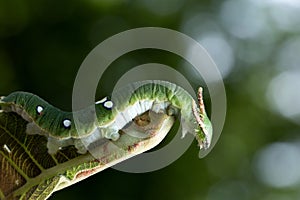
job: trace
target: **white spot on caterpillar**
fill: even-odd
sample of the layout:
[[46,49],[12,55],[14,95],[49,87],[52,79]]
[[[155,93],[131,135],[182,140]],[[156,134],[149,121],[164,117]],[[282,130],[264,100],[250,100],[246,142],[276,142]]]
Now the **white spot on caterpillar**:
[[64,121],[63,119],[63,124],[65,128],[69,128],[71,125],[71,121],[69,119],[65,119]]
[[107,101],[107,97],[104,97],[104,98],[96,102],[95,104],[99,104],[103,103]]
[[113,107],[113,102],[111,101],[107,101],[104,103],[104,107],[110,109]]
[[36,108],[37,113],[40,114],[41,114],[44,109],[42,106],[38,105]]
[[3,148],[4,150],[10,154],[11,152],[10,148],[5,144],[4,143]]

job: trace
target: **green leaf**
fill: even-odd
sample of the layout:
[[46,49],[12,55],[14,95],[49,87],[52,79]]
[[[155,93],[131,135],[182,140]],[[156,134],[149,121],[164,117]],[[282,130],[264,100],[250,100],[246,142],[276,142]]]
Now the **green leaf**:
[[[94,147],[95,152],[99,152],[97,159],[89,153],[83,154],[78,154],[75,147],[70,146],[59,151],[54,155],[49,154],[46,146],[47,140],[46,136],[25,134],[27,122],[17,114],[10,112],[11,113],[0,112],[0,199],[46,199],[54,192],[73,184],[107,168],[132,156],[150,149],[157,145],[157,142],[151,142],[151,140],[156,141],[155,136],[157,131],[160,130],[159,134],[166,134],[174,123],[174,118],[161,114],[155,116],[150,120],[151,122],[148,126],[144,124],[144,119],[147,113],[135,122],[142,121],[141,124],[133,122],[126,131],[138,131],[149,136],[142,139],[133,137],[123,132],[119,140],[115,142],[108,142]],[[163,125],[164,133],[160,133]],[[160,137],[160,141],[165,137]]]

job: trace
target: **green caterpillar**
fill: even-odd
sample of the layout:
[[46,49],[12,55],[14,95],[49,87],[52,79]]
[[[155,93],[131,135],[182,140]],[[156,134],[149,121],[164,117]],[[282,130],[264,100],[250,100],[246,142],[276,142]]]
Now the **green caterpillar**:
[[[1,109],[5,112],[15,112],[29,122],[26,129],[27,134],[38,134],[46,136],[48,139],[47,147],[50,154],[54,154],[60,149],[69,145],[73,145],[77,148],[78,152],[83,154],[87,151],[85,144],[90,144],[104,138],[118,141],[119,135],[118,131],[137,116],[149,110],[156,112],[164,112],[170,115],[176,115],[180,113],[183,130],[183,136],[188,132],[192,133],[196,138],[201,149],[205,149],[209,148],[212,137],[212,126],[210,121],[206,114],[202,97],[202,88],[200,87],[198,91],[198,100],[199,108],[192,96],[182,88],[172,83],[164,81],[153,80],[134,83],[112,94],[95,103],[95,113],[97,117],[95,120],[86,120],[83,124],[79,131],[76,129],[74,121],[74,113],[63,111],[51,105],[41,98],[36,95],[25,92],[15,92],[5,97],[1,97],[0,102]],[[83,116],[83,120],[85,115],[92,110],[89,108],[74,112],[79,116]]]

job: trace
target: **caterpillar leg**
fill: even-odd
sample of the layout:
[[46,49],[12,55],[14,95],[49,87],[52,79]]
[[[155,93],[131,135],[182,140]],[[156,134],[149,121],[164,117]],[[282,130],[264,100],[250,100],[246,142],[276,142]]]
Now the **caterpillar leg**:
[[76,139],[74,139],[74,145],[76,148],[78,153],[83,154],[87,152],[87,149],[92,148],[89,146],[96,142],[98,142],[104,139],[110,139],[114,141],[118,140],[120,136],[117,130],[105,128],[103,127],[96,127],[89,136]]
[[114,129],[108,128],[100,128],[100,131],[103,137],[107,139],[111,139],[111,140],[115,141],[119,139],[120,135],[118,132],[119,131]]
[[78,153],[83,154],[85,154],[87,152],[87,148],[86,147],[81,139],[75,139],[74,141],[74,145],[76,148]]
[[64,147],[71,145],[73,145],[74,141],[70,138],[68,139],[58,140],[54,138],[50,137],[48,137],[47,147],[48,149],[48,153],[54,155],[52,154],[58,153],[56,152]]
[[172,116],[177,116],[179,113],[179,109],[176,107],[172,105],[169,105],[167,108],[167,115]]

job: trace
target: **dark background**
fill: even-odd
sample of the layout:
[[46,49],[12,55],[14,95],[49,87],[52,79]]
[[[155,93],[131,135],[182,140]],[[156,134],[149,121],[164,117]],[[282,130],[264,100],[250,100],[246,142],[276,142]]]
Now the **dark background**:
[[[254,199],[275,200],[300,199],[300,139],[300,94],[299,90],[300,84],[300,2],[296,0],[230,0],[224,1],[210,0],[202,1],[190,0],[140,1],[118,0],[65,0],[61,1],[43,0],[12,1],[0,0],[0,94],[5,95],[16,90],[30,91],[37,94],[56,106],[66,110],[70,110],[73,83],[81,63],[90,51],[100,42],[113,35],[132,28],[151,26],[169,28],[185,33],[200,42],[209,52],[219,67],[224,79],[228,102],[226,123],[220,139],[211,153],[203,159],[198,159],[196,143],[179,159],[168,167],[154,172],[142,174],[131,174],[109,169],[95,175],[75,185],[54,194],[50,199],[59,200],[92,198],[101,199],[168,199],[243,200]],[[115,62],[109,70],[99,95],[109,92],[115,83],[114,74],[120,71],[120,65],[125,72],[135,65],[150,62],[156,62],[178,67],[183,63],[178,57],[166,52],[146,50],[140,50],[124,56]]]

